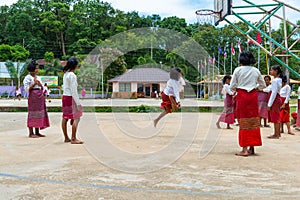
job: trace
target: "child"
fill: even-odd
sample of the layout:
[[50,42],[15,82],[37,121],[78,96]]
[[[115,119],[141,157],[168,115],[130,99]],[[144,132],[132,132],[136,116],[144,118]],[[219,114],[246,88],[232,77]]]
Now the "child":
[[173,68],[170,72],[170,78],[167,83],[167,85],[163,92],[162,93],[162,99],[161,108],[165,109],[164,110],[154,121],[154,126],[155,128],[157,124],[161,118],[162,118],[169,113],[171,113],[173,109],[173,111],[177,111],[180,107],[180,103],[179,88],[180,84],[179,81],[181,76],[181,70],[177,68]]
[[83,88],[81,92],[82,98],[85,98],[86,92],[85,88]]
[[50,97],[50,90],[47,86],[47,83],[45,83],[44,86],[44,91],[43,92],[46,99],[48,99],[49,104],[51,102]]
[[[32,61],[28,64],[27,69],[30,73],[25,77],[23,82],[25,89],[25,90],[29,92],[28,103],[28,113],[27,126],[29,129],[29,138],[33,138],[44,137],[46,136],[39,133],[40,128],[41,130],[46,128],[50,126],[48,115],[46,109],[45,99],[43,93],[43,87],[41,83],[40,78],[36,75],[38,72],[38,64],[34,61]],[[34,135],[33,128],[35,128],[35,133]]]
[[19,87],[16,87],[15,97],[14,100],[17,98],[20,102],[21,99],[21,91]]
[[223,79],[223,88],[222,92],[224,95],[224,109],[217,122],[216,123],[217,128],[221,129],[220,125],[220,121],[221,122],[227,123],[227,129],[232,129],[230,126],[230,124],[234,124],[234,108],[233,97],[234,93],[231,89],[230,91],[229,85],[231,80],[231,76],[226,75]]
[[[268,93],[270,92],[271,88],[271,77],[267,75],[267,76],[264,77],[264,81],[265,81],[267,87],[263,89],[259,90],[258,91],[258,104],[260,120],[260,126],[263,127],[269,127],[271,126],[267,124],[268,112]],[[264,124],[263,126],[261,122],[262,118],[264,122]]]
[[270,75],[274,76],[274,79],[271,84],[271,90],[269,93],[268,109],[269,111],[269,122],[273,122],[274,124],[274,134],[270,136],[267,137],[270,139],[279,139],[280,135],[280,109],[281,103],[280,94],[280,90],[282,86],[282,79],[283,75],[280,66],[276,65],[272,67],[270,71]]
[[[63,81],[63,88],[62,109],[63,113],[62,126],[63,133],[65,138],[64,142],[71,142],[71,144],[83,144],[83,141],[78,140],[76,136],[77,129],[80,119],[82,115],[82,107],[79,98],[77,88],[78,84],[77,83],[77,77],[74,72],[78,67],[78,60],[73,57],[68,60],[68,61],[66,65],[63,69],[64,74]],[[69,119],[71,120],[72,130],[72,135],[71,140],[69,137],[67,131],[67,123]]]
[[292,133],[290,126],[290,111],[289,102],[291,90],[291,88],[287,83],[287,76],[283,76],[282,81],[282,87],[280,91],[280,96],[282,104],[281,103],[280,118],[281,125],[280,130],[281,128],[280,133],[284,133],[284,131],[283,124],[285,123],[287,127],[288,131],[288,134],[294,135],[294,133]]

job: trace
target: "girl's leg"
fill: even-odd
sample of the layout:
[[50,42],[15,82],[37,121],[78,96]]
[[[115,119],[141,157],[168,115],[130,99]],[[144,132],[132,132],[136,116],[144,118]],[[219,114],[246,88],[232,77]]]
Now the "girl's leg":
[[287,122],[286,125],[288,130],[288,134],[295,135],[291,130],[290,122]]
[[284,123],[280,123],[280,133],[284,133],[284,126],[283,128]]
[[232,129],[230,126],[230,124],[227,124],[227,129]]
[[68,119],[63,118],[62,121],[62,125],[61,123],[63,134],[64,134],[64,138],[65,138],[64,142],[71,142],[70,138],[68,136],[67,129],[67,125]]
[[274,123],[274,134],[270,136],[267,137],[270,139],[279,139],[280,135],[280,123]]
[[45,135],[41,134],[40,135],[39,128],[35,128],[35,135],[39,136],[40,137],[47,137]]
[[248,151],[249,155],[254,155],[255,153],[254,146],[250,146]]
[[234,154],[236,155],[239,156],[248,156],[248,147],[242,147],[242,151],[238,153]]
[[154,126],[155,128],[160,119],[164,117],[164,116],[168,114],[166,110],[164,110],[154,121]]
[[29,138],[39,138],[39,136],[35,135],[33,131],[33,128],[31,127],[27,128],[29,129]]
[[264,118],[264,127],[269,127],[271,126],[267,124],[267,120],[268,119]]
[[80,119],[74,119],[74,121],[72,125],[72,133],[71,144],[83,144],[83,141],[78,140],[76,136],[78,124],[79,124]]

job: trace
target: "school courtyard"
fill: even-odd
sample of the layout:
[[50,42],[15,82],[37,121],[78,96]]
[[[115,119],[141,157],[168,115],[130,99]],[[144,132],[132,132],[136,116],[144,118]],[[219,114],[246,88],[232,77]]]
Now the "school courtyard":
[[[284,133],[279,140],[266,138],[272,134],[272,128],[262,128],[263,147],[256,147],[256,156],[240,157],[233,155],[240,150],[237,140],[238,126],[232,126],[234,130],[227,130],[225,124],[220,124],[225,129],[217,129],[215,125],[219,115],[218,113],[202,113],[194,112],[172,113],[161,120],[156,128],[153,127],[153,121],[159,113],[130,113],[114,111],[110,113],[85,113],[79,124],[79,138],[86,142],[82,145],[75,145],[63,142],[62,132],[60,127],[61,119],[61,113],[49,112],[51,127],[42,131],[48,137],[32,139],[27,138],[28,131],[26,127],[27,112],[0,112],[0,199],[87,199],[91,200],[122,199],[233,199],[300,199],[300,131],[294,136]],[[146,102],[120,100],[111,102],[84,100],[82,105],[133,105]],[[0,100],[1,106],[26,106],[27,100],[18,101],[8,100]],[[206,106],[223,106],[221,102],[200,102]],[[195,101],[187,99],[183,101],[182,106],[194,106]],[[147,105],[159,105],[160,100],[150,100]],[[60,100],[55,100],[47,105],[60,106]]]

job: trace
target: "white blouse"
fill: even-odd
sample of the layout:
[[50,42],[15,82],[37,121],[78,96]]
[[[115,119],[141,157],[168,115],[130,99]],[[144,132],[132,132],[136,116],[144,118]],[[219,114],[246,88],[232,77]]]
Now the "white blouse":
[[286,98],[284,102],[286,104],[289,102],[290,98],[291,91],[291,87],[287,84],[285,86],[281,88],[280,92],[280,96],[283,97],[285,97]]
[[263,89],[263,92],[269,93],[271,90],[271,83],[270,85]]
[[167,95],[173,95],[175,98],[177,103],[179,103],[180,102],[179,87],[180,84],[179,81],[173,79],[169,79],[167,83],[167,85],[163,92]]
[[66,96],[72,96],[74,100],[77,105],[81,105],[78,94],[77,87],[78,86],[77,81],[77,76],[72,72],[67,72],[64,74],[63,81],[63,95]]
[[[34,78],[31,74],[27,74],[29,75],[26,75],[23,81],[25,91],[29,92],[27,91],[29,91],[29,87],[34,84]],[[42,87],[38,85],[36,85],[32,88],[37,89],[42,89]],[[36,76],[37,77],[37,81],[38,79],[41,83],[42,84],[40,77]]]
[[262,89],[266,87],[265,82],[262,77],[260,72],[257,68],[250,66],[242,66],[236,68],[233,73],[230,85],[230,89],[234,90],[239,89],[243,89],[248,91],[249,92],[257,87]]
[[223,87],[222,91],[223,97],[224,100],[226,98],[226,94],[232,95],[235,93],[230,89],[230,85],[228,84],[224,84]]
[[280,94],[280,92],[282,85],[282,79],[280,78],[276,78],[272,81],[271,86],[271,90],[272,92],[270,98],[268,102],[268,107],[271,107],[272,106],[277,94]]

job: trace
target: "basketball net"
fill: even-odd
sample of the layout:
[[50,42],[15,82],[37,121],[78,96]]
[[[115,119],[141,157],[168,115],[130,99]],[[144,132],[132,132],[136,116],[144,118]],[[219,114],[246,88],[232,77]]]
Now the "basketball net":
[[194,13],[196,13],[197,20],[199,25],[209,24],[214,26],[215,22],[219,21],[220,17],[220,13],[212,10],[206,9],[200,9],[202,10],[198,10]]

